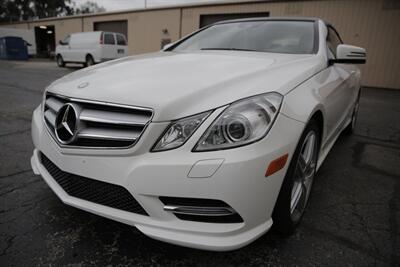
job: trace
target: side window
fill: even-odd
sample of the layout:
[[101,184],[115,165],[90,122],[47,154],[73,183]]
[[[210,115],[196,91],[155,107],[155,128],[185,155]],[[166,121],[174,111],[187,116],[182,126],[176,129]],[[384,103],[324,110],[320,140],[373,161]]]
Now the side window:
[[70,41],[70,35],[69,35],[66,37],[65,38],[62,42],[63,45],[68,45]]
[[114,34],[108,33],[104,33],[104,44],[109,45],[115,45],[115,41]]
[[336,59],[336,50],[338,45],[342,43],[341,40],[335,31],[330,27],[328,27],[327,45],[330,51],[329,50],[329,54],[332,54]]
[[117,39],[117,44],[120,45],[126,45],[126,41],[124,36],[120,34],[118,34],[116,35]]

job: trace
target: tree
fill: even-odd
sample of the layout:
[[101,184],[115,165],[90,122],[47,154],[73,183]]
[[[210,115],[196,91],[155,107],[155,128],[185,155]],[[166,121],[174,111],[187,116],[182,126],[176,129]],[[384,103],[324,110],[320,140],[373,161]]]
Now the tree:
[[73,10],[71,6],[71,0],[33,0],[34,4],[35,14],[38,18],[55,17],[61,16],[72,15],[73,14]]
[[41,18],[52,17],[56,17],[74,14],[74,10],[71,4],[71,0],[0,0],[0,22],[8,22],[28,20]]
[[101,7],[96,3],[91,1],[87,1],[78,8],[75,8],[74,10],[74,14],[84,14],[95,13],[104,12],[107,10],[103,7]]

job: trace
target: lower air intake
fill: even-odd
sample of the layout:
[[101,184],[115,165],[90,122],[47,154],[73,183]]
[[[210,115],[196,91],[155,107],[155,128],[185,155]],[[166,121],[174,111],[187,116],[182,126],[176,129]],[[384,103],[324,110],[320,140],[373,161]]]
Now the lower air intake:
[[67,194],[74,197],[92,202],[113,208],[148,216],[147,212],[142,207],[129,192],[128,190],[121,186],[100,181],[68,173],[61,170],[43,154],[41,154],[41,160],[42,164],[53,178],[63,189]]

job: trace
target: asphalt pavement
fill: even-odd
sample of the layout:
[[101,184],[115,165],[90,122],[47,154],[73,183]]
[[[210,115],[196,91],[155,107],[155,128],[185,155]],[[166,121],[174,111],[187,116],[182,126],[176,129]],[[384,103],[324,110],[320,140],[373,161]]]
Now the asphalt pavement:
[[104,266],[130,265],[135,266],[234,266],[238,265],[260,266],[400,266],[400,90],[362,88],[360,111],[355,135],[340,137],[318,172],[308,208],[299,227],[294,235],[285,240],[272,231],[246,247],[232,252],[209,252],[175,246],[150,239],[133,227],[116,222],[64,205],[39,176],[34,175],[30,167],[30,159],[33,148],[30,131],[31,115],[33,110],[41,101],[44,88],[53,81],[79,68],[57,68],[55,62],[20,62],[0,61],[0,266],[58,266],[62,265],[83,266],[91,265]]

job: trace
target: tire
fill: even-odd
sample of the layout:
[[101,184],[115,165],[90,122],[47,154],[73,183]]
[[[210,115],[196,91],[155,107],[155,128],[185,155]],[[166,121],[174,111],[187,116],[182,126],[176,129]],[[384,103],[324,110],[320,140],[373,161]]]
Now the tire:
[[301,136],[292,158],[281,188],[273,213],[272,217],[274,224],[274,229],[283,236],[288,236],[292,234],[299,223],[307,206],[315,175],[320,144],[320,130],[316,121],[311,120],[306,127]]
[[93,66],[95,63],[93,57],[91,55],[87,55],[86,57],[85,66],[88,67]]
[[56,59],[58,67],[65,67],[65,63],[61,55],[57,55]]
[[359,108],[359,105],[360,93],[359,91],[357,98],[353,111],[351,121],[342,132],[346,135],[351,135],[355,132],[354,131],[356,125]]

